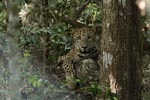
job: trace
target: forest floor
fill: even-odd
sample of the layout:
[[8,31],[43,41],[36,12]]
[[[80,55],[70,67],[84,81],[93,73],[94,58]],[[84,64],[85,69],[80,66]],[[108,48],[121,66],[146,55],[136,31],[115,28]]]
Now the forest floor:
[[[48,68],[46,69],[46,73],[44,78],[49,81],[48,82],[47,86],[45,86],[45,89],[48,89],[48,91],[46,95],[42,95],[44,99],[39,99],[41,100],[94,100],[90,97],[92,96],[86,96],[82,94],[77,93],[73,90],[68,89],[65,85],[63,81],[65,80],[65,77],[63,69],[60,67],[55,65],[51,65],[45,68]],[[149,100],[150,96],[150,54],[145,54],[143,57],[143,72],[142,89],[142,100]],[[37,68],[37,66],[42,66],[40,61],[36,61],[38,60],[32,62],[33,66]],[[22,99],[25,100],[38,100],[38,99],[34,99],[29,97],[28,99]],[[44,91],[43,87],[41,90]],[[39,94],[34,93],[37,95]]]
[[[45,96],[44,99],[41,100],[93,100],[91,95],[85,95],[81,93],[76,92],[76,90],[72,90],[68,88],[65,84],[65,74],[62,68],[63,67],[61,67],[56,64],[50,64],[52,65],[48,64],[50,65],[46,67],[45,73],[44,80],[48,80],[47,86],[45,87],[43,87],[49,89],[49,93],[48,91],[46,95],[42,95]],[[42,66],[41,59],[40,61],[36,59],[37,60],[35,60],[31,63],[35,66]],[[42,69],[41,72],[42,74]],[[43,88],[42,90],[44,90]],[[33,100],[32,98],[31,100]]]
[[[47,67],[50,68],[47,73],[47,75],[49,82],[49,86],[50,84],[53,88],[54,86],[54,91],[48,94],[47,99],[44,100],[94,100],[90,97],[92,96],[85,96],[81,94],[79,94],[74,91],[69,89],[65,86],[63,82],[65,79],[65,75],[63,69],[60,67],[55,65],[53,66],[54,65]],[[142,88],[142,100],[149,100],[150,96],[150,54],[145,54],[143,57],[143,71]]]
[[93,96],[87,95],[85,95],[81,93],[76,92],[76,90],[72,90],[68,88],[65,84],[65,75],[63,69],[59,66],[51,66],[51,70],[48,75],[48,80],[50,81],[50,85],[53,85],[56,91],[54,91],[50,93],[49,94],[46,100],[93,100],[92,97]]
[[[142,100],[149,100],[150,96],[150,54],[145,54],[143,57],[143,66],[142,64],[143,70],[143,74],[142,78],[143,76],[142,83]],[[62,99],[53,99],[55,100],[91,100],[91,98],[85,98],[85,96],[82,96],[78,94],[75,94],[75,92],[68,90],[70,89],[65,88],[64,92],[56,94],[58,93],[53,93],[55,97],[56,98],[60,98]],[[51,76],[50,80],[55,83],[52,83],[55,84],[54,86],[57,87],[57,88],[62,86],[62,84],[59,84],[63,82],[61,81],[65,79],[64,76],[65,76],[63,70],[64,69],[62,69],[58,66],[56,67],[52,67],[55,69],[53,70],[49,73],[53,73],[54,74],[49,76],[50,78]],[[58,78],[57,82],[56,79],[54,82],[54,78],[55,80],[56,78],[52,77],[53,75]],[[56,85],[55,82],[56,81],[56,84],[58,81],[58,84]],[[63,99],[61,98],[63,97]]]

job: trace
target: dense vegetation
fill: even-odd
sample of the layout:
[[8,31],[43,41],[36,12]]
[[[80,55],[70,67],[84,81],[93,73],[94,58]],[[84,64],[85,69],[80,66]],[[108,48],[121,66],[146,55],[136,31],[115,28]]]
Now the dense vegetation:
[[[100,38],[102,26],[102,0],[16,0],[16,4],[19,10],[18,15],[19,13],[19,21],[17,27],[18,31],[18,38],[16,38],[16,45],[18,45],[19,56],[18,61],[20,69],[19,68],[20,73],[19,75],[20,85],[20,89],[22,100],[48,100],[51,98],[55,98],[59,95],[53,95],[50,93],[68,94],[61,100],[67,100],[67,96],[73,100],[76,100],[76,98],[84,98],[81,96],[76,96],[72,97],[70,95],[74,95],[74,92],[70,94],[70,91],[66,89],[65,85],[64,74],[62,72],[62,68],[58,67],[57,62],[58,57],[67,53],[70,49],[73,42],[72,35],[70,32],[72,28],[81,27],[85,27],[89,26],[96,27],[98,36]],[[0,87],[0,96],[4,96],[1,100],[8,100],[7,96],[9,88],[7,83],[11,75],[10,70],[8,66],[7,51],[8,47],[7,46],[7,34],[9,10],[9,7],[6,0],[0,0],[0,59],[1,57],[0,66],[0,83],[3,83]],[[147,87],[143,89],[148,89],[149,80],[148,82],[149,76],[148,74],[150,70],[148,69],[150,65],[149,61],[150,59],[150,18],[143,16],[145,17],[141,17],[143,25],[144,43],[143,47],[144,51],[143,64],[145,69],[143,70],[144,74],[144,82],[143,84]],[[100,96],[104,88],[94,83],[89,86],[77,91],[79,94],[82,90],[82,93],[86,91],[90,96],[94,96],[98,93],[100,93]],[[107,88],[107,98],[110,100],[118,100],[114,95],[113,99],[112,99],[109,88]],[[145,98],[147,98],[148,98],[147,94],[143,94]],[[142,100],[148,100],[144,99]]]

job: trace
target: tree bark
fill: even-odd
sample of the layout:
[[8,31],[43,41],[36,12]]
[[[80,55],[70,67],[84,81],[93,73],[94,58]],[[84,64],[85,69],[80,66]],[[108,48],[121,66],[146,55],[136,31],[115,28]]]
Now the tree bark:
[[102,54],[102,63],[100,73],[102,74],[100,78],[100,84],[109,87],[111,91],[111,93],[115,94],[118,99],[119,100],[141,100],[141,72],[142,72],[141,68],[141,64],[142,44],[142,38],[140,20],[140,14],[136,5],[136,0],[103,0],[103,18],[101,46]]
[[19,78],[20,72],[20,68],[18,60],[19,56],[19,50],[17,40],[18,42],[18,34],[19,30],[17,29],[21,28],[19,26],[19,18],[18,14],[19,10],[18,6],[19,4],[17,0],[11,1],[13,0],[8,0],[7,3],[8,4],[7,11],[8,20],[7,25],[6,37],[7,41],[7,51],[6,51],[8,55],[8,57],[6,57],[8,60],[9,77],[8,82],[8,90],[7,88],[8,94],[8,98],[7,96],[6,100],[18,100],[22,99],[20,97],[20,84],[21,86],[20,80],[20,76]]
[[[50,42],[49,44],[50,39],[49,38],[49,34],[47,33],[43,33],[43,37],[41,37],[43,41],[42,40],[43,44],[42,42],[43,46],[42,44],[43,48],[42,46],[43,52],[43,59],[42,57],[43,63],[43,70],[42,68],[43,72],[43,76],[44,78],[46,66],[48,62],[49,52],[49,48]],[[44,27],[48,27],[49,26],[48,15],[48,0],[41,0],[42,6],[42,10],[41,8],[42,12],[41,11],[42,15],[42,19],[41,17],[42,22],[43,22],[41,26]]]

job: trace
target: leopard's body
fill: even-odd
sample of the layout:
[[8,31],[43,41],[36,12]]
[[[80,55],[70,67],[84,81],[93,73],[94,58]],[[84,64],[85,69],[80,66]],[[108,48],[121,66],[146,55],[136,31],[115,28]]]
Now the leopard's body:
[[75,29],[72,31],[73,37],[74,42],[72,48],[69,53],[63,56],[59,57],[58,62],[62,62],[62,65],[65,72],[67,84],[69,88],[75,88],[76,83],[75,81],[76,79],[80,79],[85,84],[89,83],[93,81],[98,81],[99,74],[99,65],[97,63],[97,57],[99,54],[99,50],[96,41],[96,35],[94,29],[90,28],[77,28],[79,29]]

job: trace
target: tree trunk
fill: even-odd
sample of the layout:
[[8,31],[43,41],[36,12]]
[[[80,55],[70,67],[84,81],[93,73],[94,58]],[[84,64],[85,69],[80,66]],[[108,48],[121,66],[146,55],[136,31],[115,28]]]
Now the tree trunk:
[[[49,49],[48,49],[50,44],[49,41],[50,41],[49,38],[49,34],[47,33],[43,33],[43,37],[41,37],[43,41],[42,40],[43,44],[42,42],[43,46],[42,48],[43,50],[43,59],[42,57],[43,63],[43,70],[42,68],[43,72],[43,76],[44,78],[46,65],[48,62],[49,53]],[[48,15],[48,0],[41,0],[42,6],[41,8],[42,12],[41,11],[42,15],[42,19],[41,17],[42,22],[43,22],[41,26],[44,27],[48,27],[49,26]]]
[[7,17],[8,15],[7,29],[6,34],[7,38],[6,36],[7,42],[7,51],[6,51],[8,55],[7,56],[9,57],[5,57],[8,59],[8,68],[9,70],[8,75],[9,75],[7,91],[8,91],[8,98],[7,96],[6,100],[20,100],[20,86],[21,84],[19,74],[20,76],[20,67],[18,61],[19,55],[18,42],[17,44],[18,40],[18,34],[19,30],[17,29],[21,28],[19,26],[19,19],[18,14],[19,10],[18,6],[19,4],[17,0],[8,0],[7,3],[8,4],[7,9]]
[[103,16],[102,37],[101,41],[102,59],[102,63],[100,73],[102,74],[100,78],[100,84],[102,85],[106,84],[105,85],[110,88],[112,94],[113,92],[118,99],[119,100],[141,100],[141,92],[140,94],[141,88],[141,71],[142,73],[141,67],[142,39],[141,29],[140,22],[140,14],[136,5],[136,0],[103,0]]

